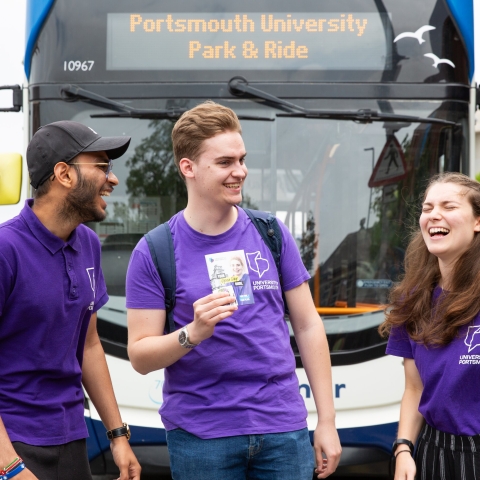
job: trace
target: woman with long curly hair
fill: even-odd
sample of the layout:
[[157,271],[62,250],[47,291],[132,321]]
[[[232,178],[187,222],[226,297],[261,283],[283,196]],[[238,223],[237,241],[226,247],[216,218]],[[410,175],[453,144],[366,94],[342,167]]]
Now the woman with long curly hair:
[[[402,399],[398,435],[392,451],[396,458],[395,480],[469,480],[480,479],[480,234],[480,184],[466,176],[458,173],[443,173],[432,178],[424,194],[418,230],[412,236],[405,256],[405,274],[402,280],[392,291],[386,320],[378,329],[383,336],[389,335],[387,354],[404,357],[405,389]],[[414,445],[417,441],[416,449],[414,458]]]

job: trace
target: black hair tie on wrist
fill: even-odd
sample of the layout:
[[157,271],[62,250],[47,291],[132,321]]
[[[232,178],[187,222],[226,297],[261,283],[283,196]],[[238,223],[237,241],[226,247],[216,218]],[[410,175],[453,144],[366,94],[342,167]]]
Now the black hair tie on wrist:
[[395,456],[395,460],[396,459],[398,455],[404,452],[410,453],[411,454],[410,450],[402,450],[398,452],[393,456]]

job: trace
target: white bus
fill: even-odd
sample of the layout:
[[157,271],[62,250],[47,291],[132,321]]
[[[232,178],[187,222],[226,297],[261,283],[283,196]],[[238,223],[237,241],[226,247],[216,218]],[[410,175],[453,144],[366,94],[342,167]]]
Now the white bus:
[[[311,275],[311,293],[326,327],[331,353],[337,424],[344,451],[339,471],[344,474],[363,473],[371,478],[387,473],[390,447],[395,436],[404,381],[402,360],[384,355],[386,341],[377,334],[391,286],[400,276],[407,236],[417,210],[419,193],[430,175],[449,169],[473,175],[475,91],[473,87],[473,2],[462,0],[322,0],[245,0],[241,3],[204,0],[82,0],[30,0],[28,4],[25,67],[28,84],[25,88],[23,108],[30,138],[39,126],[62,119],[82,122],[104,135],[128,135],[133,138],[127,154],[114,165],[120,184],[108,199],[108,217],[103,223],[90,225],[102,242],[103,268],[111,301],[98,312],[98,328],[106,354],[122,416],[132,429],[131,443],[146,473],[168,471],[165,431],[157,411],[162,402],[163,371],[140,376],[128,362],[125,298],[125,274],[131,251],[143,234],[186,206],[186,188],[174,168],[170,134],[173,124],[181,113],[208,98],[233,108],[239,116],[248,153],[249,176],[244,189],[244,206],[274,212],[287,226],[297,240],[305,264]],[[25,161],[19,156],[0,156],[0,222],[18,213],[29,191]],[[93,473],[109,473],[114,467],[102,424],[87,397],[85,413],[90,433],[88,445]],[[317,421],[311,392],[292,334],[292,348],[296,355],[300,391],[309,410],[308,425],[312,432]]]

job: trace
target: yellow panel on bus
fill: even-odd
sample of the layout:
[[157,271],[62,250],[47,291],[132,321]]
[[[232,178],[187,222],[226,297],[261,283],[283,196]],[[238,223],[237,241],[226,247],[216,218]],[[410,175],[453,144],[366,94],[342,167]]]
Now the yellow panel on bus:
[[20,201],[22,172],[22,156],[17,153],[0,153],[0,205],[9,205],[16,204]]

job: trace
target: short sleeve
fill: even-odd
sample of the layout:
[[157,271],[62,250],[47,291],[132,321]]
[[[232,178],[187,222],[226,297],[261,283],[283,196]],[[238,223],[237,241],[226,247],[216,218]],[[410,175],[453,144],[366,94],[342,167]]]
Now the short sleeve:
[[165,300],[164,289],[157,271],[153,263],[145,238],[142,238],[132,253],[127,271],[126,280],[126,307],[138,309],[160,309],[165,310]]
[[410,338],[404,326],[400,326],[392,328],[388,341],[386,351],[387,354],[401,357],[405,358],[409,358],[413,359],[414,355]]
[[282,275],[282,287],[284,291],[290,290],[300,285],[311,278],[303,263],[298,248],[294,239],[287,227],[281,221],[277,219],[282,233],[282,250],[281,255],[280,268]]

